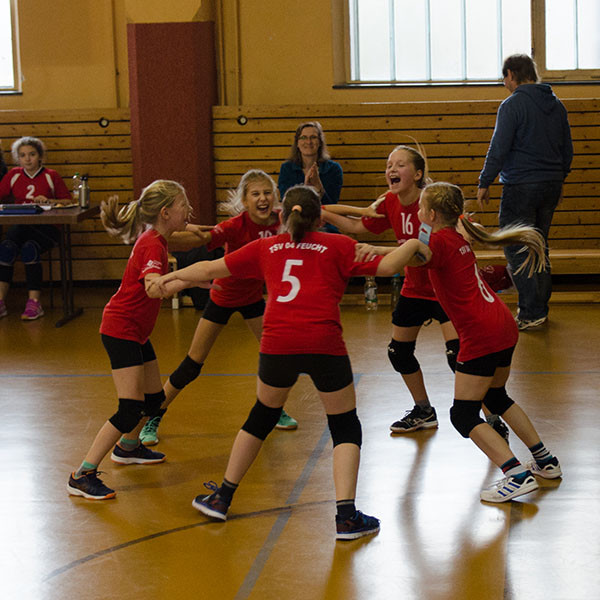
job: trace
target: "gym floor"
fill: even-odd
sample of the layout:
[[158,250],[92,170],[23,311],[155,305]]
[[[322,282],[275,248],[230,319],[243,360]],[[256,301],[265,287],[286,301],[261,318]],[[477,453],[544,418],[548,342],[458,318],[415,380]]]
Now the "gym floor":
[[[600,428],[600,304],[551,305],[550,322],[538,331],[521,333],[514,359],[508,393],[524,407],[548,448],[560,458],[565,478],[540,482],[540,490],[502,505],[480,503],[479,490],[502,475],[469,440],[462,439],[449,422],[448,411],[452,401],[452,378],[444,357],[442,336],[436,323],[423,329],[416,348],[430,396],[438,412],[439,430],[392,436],[388,427],[411,407],[410,396],[385,356],[391,328],[388,305],[371,314],[358,306],[342,307],[342,320],[355,374],[364,441],[357,497],[358,508],[381,519],[380,534],[350,542],[335,542],[331,444],[322,407],[311,383],[304,375],[293,390],[285,409],[300,422],[297,432],[274,431],[236,494],[226,523],[213,523],[191,507],[192,498],[204,492],[204,481],[221,481],[232,441],[254,401],[258,344],[237,314],[218,339],[199,379],[182,392],[161,423],[159,450],[167,454],[167,462],[151,466],[119,466],[106,459],[101,466],[105,483],[117,491],[116,499],[97,502],[67,495],[68,474],[78,466],[99,427],[115,410],[116,400],[108,362],[98,334],[102,308],[109,296],[108,290],[77,290],[77,304],[86,307],[82,316],[56,330],[60,309],[48,309],[44,319],[23,323],[19,318],[23,289],[15,289],[9,298],[9,316],[0,320],[2,434],[0,438],[1,521],[0,597],[8,599],[211,599],[476,600],[576,600],[600,597],[600,538],[598,432]],[[165,377],[186,354],[199,314],[192,307],[173,312],[166,301],[152,338]],[[531,457],[511,431],[510,445],[522,461]]]

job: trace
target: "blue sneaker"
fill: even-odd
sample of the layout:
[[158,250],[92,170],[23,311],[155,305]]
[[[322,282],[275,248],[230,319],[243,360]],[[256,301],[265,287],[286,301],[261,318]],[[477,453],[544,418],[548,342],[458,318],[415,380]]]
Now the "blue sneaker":
[[336,539],[341,540],[353,540],[361,537],[378,533],[380,529],[380,522],[377,518],[363,514],[361,511],[356,511],[353,517],[342,521],[336,514]]
[[100,472],[94,469],[83,473],[78,477],[72,472],[67,486],[68,494],[81,496],[87,499],[96,500],[102,500],[114,498],[116,496],[116,492],[105,485],[98,476]]
[[132,464],[154,464],[164,462],[166,459],[166,455],[162,453],[150,450],[140,443],[136,448],[130,451],[125,450],[116,444],[111,455],[111,460],[116,463],[125,465]]
[[216,520],[225,521],[229,505],[229,504],[224,501],[218,493],[218,486],[214,481],[204,482],[204,486],[213,493],[205,496],[201,495],[197,496],[192,502],[192,506],[202,513]]

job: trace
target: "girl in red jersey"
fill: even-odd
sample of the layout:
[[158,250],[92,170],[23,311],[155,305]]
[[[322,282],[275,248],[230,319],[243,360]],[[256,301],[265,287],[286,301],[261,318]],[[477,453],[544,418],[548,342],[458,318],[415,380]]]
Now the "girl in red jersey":
[[[28,291],[28,299],[24,311],[20,317],[24,320],[34,320],[44,315],[41,304],[42,272],[41,255],[58,243],[60,232],[54,225],[13,225],[8,228],[4,239],[0,244],[0,318],[7,315],[5,299],[13,277],[13,266],[19,253],[25,267],[25,272]],[[45,155],[45,147],[42,141],[34,137],[22,137],[14,142],[12,146],[13,160],[19,165],[6,173],[0,182],[0,203],[11,201],[18,204],[31,203],[45,203],[56,200],[70,201],[71,195],[59,174],[55,171],[42,165]]]
[[91,499],[107,499],[116,496],[115,491],[105,486],[98,476],[98,465],[112,447],[111,459],[118,464],[151,464],[165,461],[165,455],[148,449],[138,440],[142,416],[156,411],[164,399],[159,368],[149,337],[157,319],[161,301],[149,296],[147,290],[153,280],[168,271],[167,241],[174,232],[185,230],[190,213],[190,206],[183,187],[174,181],[157,180],[144,189],[139,199],[119,209],[118,196],[111,196],[101,207],[102,222],[109,233],[130,242],[137,238],[128,261],[120,287],[105,307],[100,330],[102,341],[110,359],[113,379],[119,400],[117,412],[102,426],[79,468],[71,474],[67,487],[69,494]]
[[[212,347],[233,313],[240,312],[248,327],[260,342],[265,304],[263,297],[263,280],[244,276],[238,277],[227,277],[214,282],[221,289],[211,289],[210,296],[202,317],[198,323],[191,345],[186,356],[164,385],[165,401],[156,415],[150,416],[139,437],[145,445],[153,445],[158,443],[157,429],[168,406],[185,386],[197,378]],[[249,170],[242,178],[236,190],[231,195],[225,208],[233,217],[217,225],[209,232],[204,233],[203,243],[211,250],[224,245],[226,255],[254,240],[276,235],[280,228],[279,211],[273,211],[277,197],[276,187],[272,177],[260,170]],[[283,411],[276,428],[289,430],[297,428],[297,421]]]
[[[438,303],[426,272],[409,267],[405,271],[405,277],[400,296],[392,316],[392,338],[388,348],[388,357],[395,370],[400,373],[414,401],[414,407],[389,427],[393,433],[407,433],[422,429],[436,428],[438,424],[435,408],[431,405],[424,383],[423,374],[415,354],[416,340],[422,325],[434,318],[439,321],[446,346],[446,354],[450,368],[454,370],[459,345],[457,333],[448,317]],[[388,157],[385,174],[389,191],[370,207],[364,209],[340,205],[324,206],[323,219],[345,232],[356,234],[372,233],[380,234],[389,229],[393,229],[399,245],[418,236],[419,222],[417,215],[419,196],[427,180],[427,164],[422,153],[408,146],[402,145],[396,147]]]
[[[515,226],[502,229],[493,234],[463,218],[464,198],[461,189],[449,183],[433,183],[425,188],[420,198],[419,220],[433,228],[429,242],[430,260],[421,270],[429,273],[438,300],[455,325],[460,339],[460,349],[457,359],[455,377],[454,402],[450,412],[452,423],[463,437],[469,437],[506,474],[502,480],[481,491],[481,499],[490,502],[503,502],[537,489],[538,485],[534,475],[548,479],[559,478],[562,473],[558,459],[547,450],[525,412],[508,396],[505,388],[510,372],[511,360],[518,337],[517,325],[508,308],[481,278],[470,244],[457,230],[459,220],[469,237],[484,244],[499,245],[521,244],[527,246],[529,255],[522,268],[529,268],[529,273],[545,268],[544,242],[541,235],[531,226]],[[493,413],[501,415],[532,453],[533,460],[523,466],[495,430],[479,417],[482,403]],[[427,246],[422,246],[421,251],[426,254]]]
[[212,481],[204,485],[213,493],[193,499],[193,506],[210,517],[224,521],[234,492],[257,455],[265,439],[277,422],[290,390],[301,373],[308,373],[315,385],[325,409],[334,446],[333,457],[337,507],[336,523],[337,539],[353,539],[379,531],[379,520],[357,511],[354,503],[362,435],[356,408],[352,371],[342,335],[339,304],[348,281],[352,276],[369,275],[391,276],[412,258],[418,241],[401,247],[384,257],[362,262],[355,262],[356,242],[343,235],[318,232],[321,208],[318,193],[311,187],[295,186],[286,193],[283,203],[282,220],[288,232],[253,242],[217,261],[199,263],[156,279],[150,292],[167,296],[194,282],[219,277],[246,275],[264,279],[269,290],[261,341],[256,403],[235,440],[222,485],[218,488]]

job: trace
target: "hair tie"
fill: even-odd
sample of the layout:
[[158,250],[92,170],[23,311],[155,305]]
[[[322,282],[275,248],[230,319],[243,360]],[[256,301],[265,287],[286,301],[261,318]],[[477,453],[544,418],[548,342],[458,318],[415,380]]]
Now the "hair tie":
[[463,220],[465,216],[464,212],[463,214],[459,215],[459,219],[462,220]]
[[299,205],[294,205],[291,210],[292,212],[295,211],[299,212],[300,214],[302,211],[302,207]]

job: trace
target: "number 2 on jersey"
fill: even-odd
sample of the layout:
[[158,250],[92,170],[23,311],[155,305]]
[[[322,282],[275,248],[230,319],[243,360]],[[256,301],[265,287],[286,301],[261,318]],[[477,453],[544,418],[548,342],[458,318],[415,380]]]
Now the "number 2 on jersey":
[[301,287],[299,279],[290,273],[293,266],[300,266],[303,264],[303,260],[295,259],[288,259],[285,264],[281,282],[290,282],[291,288],[288,294],[284,296],[279,295],[276,299],[277,302],[290,302],[296,297]]

